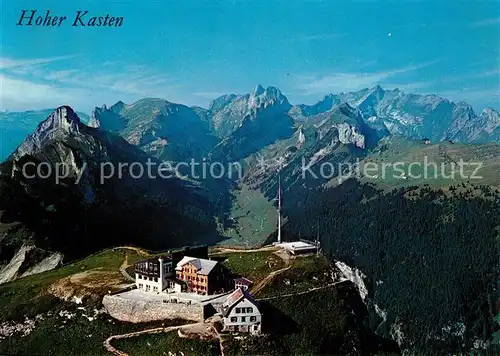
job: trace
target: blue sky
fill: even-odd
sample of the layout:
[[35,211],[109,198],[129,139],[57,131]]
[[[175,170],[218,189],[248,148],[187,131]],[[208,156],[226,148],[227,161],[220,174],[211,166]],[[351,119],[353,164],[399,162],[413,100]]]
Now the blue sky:
[[[2,34],[0,72],[2,88],[0,107],[11,111],[46,108],[67,104],[87,113],[96,105],[111,104],[119,100],[130,103],[140,98],[151,96],[191,105],[207,106],[210,100],[223,93],[248,93],[258,84],[279,87],[292,103],[314,103],[330,92],[353,91],[379,84],[385,88],[399,87],[407,92],[439,94],[454,100],[466,100],[479,109],[488,106],[500,109],[499,71],[500,57],[500,2],[496,1],[303,1],[240,0],[118,1],[43,1],[3,0],[0,19]],[[16,26],[22,9],[51,10],[52,15],[69,16],[68,24],[53,28]],[[77,10],[89,10],[89,16],[103,16],[107,14],[124,17],[123,28],[87,28],[71,27],[70,23]]]

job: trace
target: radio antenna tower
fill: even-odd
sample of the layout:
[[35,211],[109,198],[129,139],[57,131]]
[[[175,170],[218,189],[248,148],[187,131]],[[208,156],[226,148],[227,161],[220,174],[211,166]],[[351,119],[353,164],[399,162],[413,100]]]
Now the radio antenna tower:
[[281,188],[280,169],[278,172],[278,211],[277,209],[278,215],[278,231],[277,242],[280,243],[281,243]]

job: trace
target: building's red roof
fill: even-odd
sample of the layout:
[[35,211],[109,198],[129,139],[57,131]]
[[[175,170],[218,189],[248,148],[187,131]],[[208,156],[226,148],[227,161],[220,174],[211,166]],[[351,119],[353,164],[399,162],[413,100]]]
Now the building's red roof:
[[254,283],[250,280],[244,277],[239,277],[234,279],[235,284],[237,284],[249,286],[253,284]]
[[225,303],[224,304],[224,311],[223,315],[226,316],[230,313],[231,309],[241,300],[245,298],[250,301],[250,302],[256,306],[258,306],[258,304],[253,298],[247,290],[244,290],[240,287],[228,296]]
[[226,304],[229,308],[230,307],[240,300],[244,296],[243,294],[243,290],[240,288],[237,289],[227,297]]

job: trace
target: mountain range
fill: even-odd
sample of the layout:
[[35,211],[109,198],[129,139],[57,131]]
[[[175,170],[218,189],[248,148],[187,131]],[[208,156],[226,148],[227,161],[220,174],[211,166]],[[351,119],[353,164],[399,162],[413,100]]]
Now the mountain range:
[[313,106],[298,105],[293,108],[293,115],[298,121],[325,112],[342,103],[347,103],[351,106],[359,109],[367,123],[386,130],[393,135],[400,135],[414,139],[429,138],[435,141],[451,140],[470,143],[499,142],[500,138],[499,134],[500,114],[491,108],[484,109],[480,114],[476,114],[471,106],[464,101],[456,103],[435,95],[406,94],[399,89],[385,90],[379,86],[372,88],[350,93],[330,94]]
[[[403,349],[427,346],[428,340],[418,330],[429,328],[439,344],[441,330],[462,321],[467,329],[462,348],[468,351],[491,330],[492,316],[498,314],[500,296],[493,286],[499,275],[495,246],[500,180],[500,114],[491,108],[478,114],[465,102],[455,103],[434,95],[405,94],[400,90],[384,90],[379,86],[352,93],[330,94],[315,105],[292,105],[278,88],[258,86],[251,93],[243,95],[228,94],[215,99],[207,109],[176,104],[162,99],[146,98],[129,105],[121,101],[111,106],[96,107],[87,123],[68,106],[35,113],[4,113],[0,122],[41,121],[0,166],[0,281],[5,282],[85,256],[106,247],[128,244],[159,250],[190,244],[221,243],[257,246],[274,240],[276,231],[276,196],[280,183],[284,198],[285,239],[307,238],[320,240],[331,260],[339,259],[361,270],[370,286],[367,308],[375,315],[373,327],[379,333],[396,340]],[[242,167],[241,176],[216,178],[209,175],[201,178],[202,165],[163,180],[134,174],[131,164],[191,162],[238,164]],[[412,177],[410,163],[431,159],[445,172],[456,169],[457,161],[465,162],[464,176]],[[399,163],[407,164],[398,178],[389,167],[388,174],[352,174],[352,167]],[[39,177],[61,166],[67,167],[66,176],[59,181]],[[122,163],[127,166],[122,175],[112,174],[102,182],[103,166],[117,167]],[[435,267],[445,262],[447,256],[453,256],[454,267],[446,268],[442,279]],[[459,258],[468,253],[468,248],[474,248],[481,257],[473,267],[471,258]],[[433,280],[439,277],[450,293],[437,293]],[[425,278],[417,284],[411,282],[416,270],[425,272]],[[449,305],[435,325],[429,320],[441,311],[439,305]],[[481,163],[480,178],[471,180],[476,162]],[[420,297],[432,293],[432,306]],[[429,310],[424,317],[417,316],[422,309]],[[408,231],[404,239],[398,235]]]
[[[454,102],[435,95],[406,94],[400,89],[385,90],[378,86],[348,93],[330,94],[314,105],[292,105],[278,88],[257,86],[252,92],[244,95],[227,94],[213,100],[207,109],[168,102],[162,99],[145,98],[130,105],[119,102],[109,107],[96,107],[90,117],[79,112],[80,117],[92,127],[98,127],[119,134],[131,143],[138,146],[159,158],[177,160],[203,157],[219,144],[222,151],[230,150],[253,131],[259,132],[258,137],[250,138],[251,144],[248,152],[232,153],[229,158],[240,159],[274,140],[291,137],[295,127],[306,121],[317,120],[319,115],[324,114],[345,103],[358,110],[364,122],[382,135],[399,135],[413,139],[428,138],[433,141],[451,140],[466,143],[500,142],[500,114],[492,108],[486,108],[477,114],[467,102]],[[0,113],[0,130],[3,134],[0,146],[0,158],[5,158],[39,122],[46,118],[53,110]],[[265,131],[260,131],[260,119],[266,123]],[[273,116],[273,121],[265,118]],[[266,136],[262,138],[262,132],[266,132]]]

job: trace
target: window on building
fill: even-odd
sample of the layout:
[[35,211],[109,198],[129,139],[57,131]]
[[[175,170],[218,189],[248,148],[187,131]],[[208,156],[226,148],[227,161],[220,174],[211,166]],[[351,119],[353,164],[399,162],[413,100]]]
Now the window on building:
[[236,312],[237,314],[241,313],[241,309],[240,308],[236,308]]
[[251,316],[250,319],[251,322],[255,322],[256,320],[256,316]]
[[158,282],[158,278],[156,276],[154,279],[155,282]]
[[246,322],[246,318],[244,315],[242,318],[241,316],[241,321],[244,322]]
[[237,317],[231,317],[230,321],[233,322],[237,322]]
[[253,308],[249,307],[247,308],[246,309],[247,314],[248,313],[252,313],[253,312]]
[[139,284],[139,289],[142,289],[143,288],[143,284]]
[[142,279],[142,276],[140,275],[138,275],[138,279]]
[[153,287],[153,291],[156,292],[158,292],[158,287],[154,286],[156,287]]

